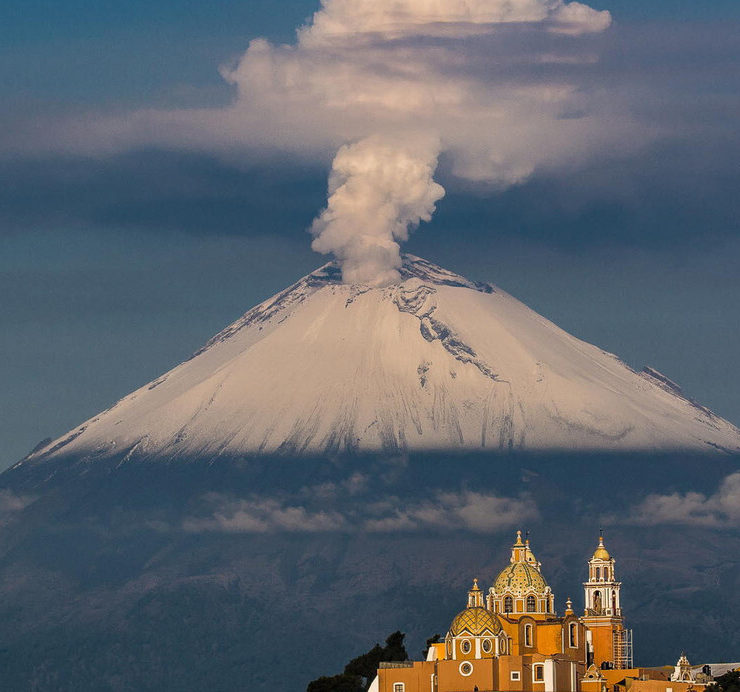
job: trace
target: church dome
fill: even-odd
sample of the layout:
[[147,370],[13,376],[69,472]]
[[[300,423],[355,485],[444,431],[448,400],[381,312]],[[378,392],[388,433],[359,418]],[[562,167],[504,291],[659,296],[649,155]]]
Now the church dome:
[[478,636],[488,633],[495,635],[501,631],[502,627],[497,616],[489,611],[482,607],[472,607],[464,610],[455,617],[450,627],[449,634],[454,637],[458,636],[465,632],[473,636]]
[[535,566],[527,562],[513,562],[502,570],[496,579],[493,587],[495,592],[499,594],[508,593],[515,595],[522,595],[534,591],[538,593],[543,593],[548,586],[546,580]]

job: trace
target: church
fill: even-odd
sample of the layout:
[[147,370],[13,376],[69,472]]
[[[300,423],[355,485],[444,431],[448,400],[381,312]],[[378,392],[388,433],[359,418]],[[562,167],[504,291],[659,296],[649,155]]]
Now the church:
[[[625,679],[646,681],[668,679],[647,669],[633,668],[632,631],[625,628],[614,559],[604,545],[603,533],[587,567],[587,579],[584,583],[584,612],[577,616],[569,599],[562,615],[555,613],[555,597],[527,540],[523,540],[520,530],[511,549],[510,561],[485,593],[475,579],[468,593],[467,607],[454,617],[443,642],[431,644],[426,661],[381,663],[369,692],[600,692],[616,690]],[[686,682],[671,683],[671,692],[690,692]]]

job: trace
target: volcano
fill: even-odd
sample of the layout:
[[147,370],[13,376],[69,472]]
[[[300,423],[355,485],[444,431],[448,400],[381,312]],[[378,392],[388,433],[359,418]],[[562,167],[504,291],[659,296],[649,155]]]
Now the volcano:
[[26,463],[70,455],[88,460],[116,456],[127,458],[210,458],[260,453],[301,455],[438,450],[701,450],[740,451],[740,430],[682,394],[680,387],[651,367],[637,373],[612,354],[573,337],[494,285],[474,282],[417,257],[405,255],[397,284],[378,288],[344,284],[337,264],[329,263],[249,311],[217,335],[187,361],[119,401],[116,405],[26,457]]
[[495,575],[507,561],[512,531],[523,524],[533,529],[561,612],[568,594],[578,595],[599,526],[609,526],[610,546],[618,557],[630,627],[635,627],[640,665],[672,662],[690,638],[692,660],[733,660],[739,639],[740,543],[730,505],[740,463],[740,431],[682,394],[680,388],[654,369],[635,372],[613,355],[571,336],[493,285],[473,282],[413,256],[404,257],[400,282],[381,288],[343,284],[339,267],[331,262],[245,314],[186,361],[0,475],[0,662],[4,689],[212,692],[305,690],[309,680],[341,670],[346,662],[399,628],[408,634],[412,656],[434,632],[444,632],[474,576]]

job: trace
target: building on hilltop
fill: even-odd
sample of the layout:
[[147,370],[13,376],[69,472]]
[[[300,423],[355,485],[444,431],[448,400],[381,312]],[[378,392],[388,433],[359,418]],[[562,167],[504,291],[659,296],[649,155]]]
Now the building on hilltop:
[[[645,688],[642,692],[700,692],[705,686],[692,681],[671,682],[666,670],[633,668],[632,633],[624,625],[620,594],[621,582],[616,580],[615,561],[604,545],[603,534],[588,564],[588,578],[584,585],[584,614],[577,616],[569,598],[562,616],[555,612],[555,597],[527,540],[518,531],[509,563],[498,575],[486,594],[475,579],[468,593],[467,607],[455,616],[443,641],[430,646],[426,660],[381,664],[369,692],[621,692],[639,683]],[[686,669],[688,662],[679,661],[677,668]]]

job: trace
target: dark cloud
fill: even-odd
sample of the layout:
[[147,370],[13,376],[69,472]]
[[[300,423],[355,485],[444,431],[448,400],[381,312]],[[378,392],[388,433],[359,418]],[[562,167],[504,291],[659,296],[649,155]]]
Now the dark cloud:
[[5,160],[0,162],[0,230],[39,229],[69,225],[156,230],[179,230],[189,232],[254,235],[270,233],[291,228],[298,232],[306,228],[325,195],[324,171],[304,163],[265,160],[237,166],[203,155],[161,151],[139,151],[105,158],[53,157],[30,160]]
[[614,246],[672,250],[680,246],[711,247],[717,243],[740,236],[740,201],[734,191],[740,186],[740,171],[735,164],[740,147],[715,142],[708,146],[691,142],[673,140],[664,142],[627,159],[608,158],[587,167],[552,176],[540,175],[523,184],[497,194],[448,184],[448,198],[441,203],[433,224],[422,232],[436,238],[455,229],[461,239],[473,240],[484,235],[492,238],[533,240],[551,247],[584,251],[591,247]]
[[[443,164],[439,177],[448,190],[433,222],[417,232],[431,246],[453,231],[457,240],[474,242],[484,235],[494,239],[530,239],[557,248],[580,248],[611,245],[652,248],[710,244],[740,235],[740,198],[734,193],[740,185],[740,171],[735,164],[740,151],[736,142],[671,140],[627,158],[608,157],[595,164],[556,175],[539,174],[524,183],[496,193],[455,181]],[[275,160],[256,163],[248,167],[232,165],[204,155],[148,151],[101,159],[74,158],[0,162],[0,233],[74,226],[141,230],[149,232],[176,231],[208,235],[255,236],[269,234],[300,238],[325,197],[324,167]]]

